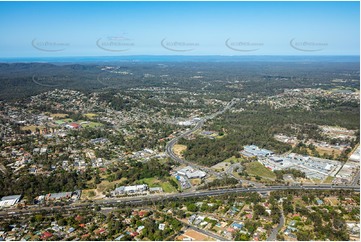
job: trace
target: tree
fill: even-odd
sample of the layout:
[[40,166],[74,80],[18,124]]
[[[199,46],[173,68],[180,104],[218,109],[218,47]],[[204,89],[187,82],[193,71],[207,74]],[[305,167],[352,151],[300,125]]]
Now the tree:
[[66,226],[67,224],[66,220],[62,218],[60,218],[57,222],[59,226]]
[[187,204],[187,210],[191,212],[195,212],[198,211],[198,206],[197,208],[196,204],[192,203],[188,203],[190,204]]
[[264,216],[267,215],[265,208],[261,205],[257,204],[254,207],[254,217],[257,218],[260,216]]
[[250,241],[250,239],[251,239],[249,235],[244,233],[237,233],[236,238],[235,236],[235,241]]

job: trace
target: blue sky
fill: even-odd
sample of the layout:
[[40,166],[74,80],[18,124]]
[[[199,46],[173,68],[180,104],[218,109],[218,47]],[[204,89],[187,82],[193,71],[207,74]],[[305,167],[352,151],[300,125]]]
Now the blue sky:
[[134,55],[359,55],[360,48],[359,2],[0,2],[0,57],[47,57],[70,56],[111,56]]

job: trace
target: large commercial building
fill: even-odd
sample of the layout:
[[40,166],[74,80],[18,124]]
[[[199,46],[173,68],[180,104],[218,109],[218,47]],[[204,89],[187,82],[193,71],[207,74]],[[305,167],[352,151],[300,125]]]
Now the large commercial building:
[[195,169],[190,166],[188,166],[182,169],[177,172],[178,175],[185,176],[189,179],[198,178],[204,178],[206,175],[206,173],[202,171],[198,170]]
[[244,150],[240,152],[242,153],[241,154],[247,157],[264,157],[269,156],[274,154],[274,152],[266,149],[262,149],[254,145],[250,145],[248,146],[244,146]]
[[294,169],[299,170],[305,173],[306,177],[313,179],[317,179],[323,181],[329,176],[335,177],[342,166],[341,162],[335,160],[331,160],[314,157],[306,156],[298,154],[292,153],[285,155],[275,155],[273,151],[262,149],[254,145],[247,145],[249,146],[244,146],[244,150],[240,153],[247,157],[255,157],[262,164],[267,168],[271,170],[277,170]]
[[114,196],[120,195],[135,194],[139,194],[144,193],[148,191],[148,186],[145,184],[141,184],[143,185],[124,186],[119,187],[114,190],[113,193]]

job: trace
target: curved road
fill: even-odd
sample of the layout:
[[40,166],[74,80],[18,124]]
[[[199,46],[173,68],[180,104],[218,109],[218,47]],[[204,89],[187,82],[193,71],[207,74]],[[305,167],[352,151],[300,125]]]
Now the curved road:
[[239,99],[234,99],[228,103],[223,109],[215,113],[200,119],[192,129],[188,130],[177,137],[173,138],[172,140],[168,142],[165,149],[168,156],[174,161],[182,164],[186,164],[196,168],[200,170],[203,170],[214,175],[220,178],[220,174],[209,168],[192,163],[181,158],[176,155],[173,150],[174,145],[179,141],[179,139],[186,137],[193,133],[194,133],[202,128],[202,127],[206,121],[214,118],[219,115],[223,113],[234,105],[238,100]]
[[[176,155],[173,150],[174,145],[179,141],[179,139],[186,137],[197,131],[202,128],[202,127],[206,121],[214,118],[219,115],[224,113],[227,110],[233,106],[236,102],[241,101],[238,99],[234,99],[228,103],[223,109],[213,114],[207,116],[199,120],[195,126],[191,129],[174,138],[166,144],[166,152],[168,155],[172,160],[181,164],[185,164],[193,167],[199,170],[204,170],[207,174],[211,174],[215,176],[219,179],[223,178],[222,177],[227,175],[238,180],[242,183],[247,182],[248,184],[252,184],[257,187],[261,187],[264,185],[256,182],[251,182],[247,180],[243,180],[236,177],[232,174],[229,169],[223,172],[217,172],[210,168],[196,164],[181,158]],[[233,169],[233,164],[232,167]]]
[[[226,171],[222,173],[220,172],[216,172],[211,168],[198,165],[181,158],[176,155],[173,150],[174,145],[182,138],[186,137],[202,128],[202,127],[206,121],[214,118],[219,115],[223,113],[234,105],[240,99],[234,99],[228,103],[224,108],[224,109],[200,119],[195,126],[191,129],[174,138],[168,142],[165,149],[168,156],[174,161],[183,164],[189,165],[198,169],[205,171],[209,174],[215,175],[218,178],[222,178],[223,175],[227,175],[236,179],[243,183],[250,181],[240,179],[234,176],[232,173],[234,166],[229,167]],[[350,186],[357,186],[359,182],[360,178],[360,171],[357,171],[355,175],[349,185]],[[253,182],[251,183],[257,187],[262,187],[264,184]]]

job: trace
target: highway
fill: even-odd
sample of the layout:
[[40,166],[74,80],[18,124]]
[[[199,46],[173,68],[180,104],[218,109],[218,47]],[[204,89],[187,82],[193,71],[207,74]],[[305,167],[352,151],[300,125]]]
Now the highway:
[[0,211],[0,217],[4,218],[22,215],[28,215],[43,211],[48,212],[64,210],[70,211],[88,207],[93,207],[97,205],[104,207],[108,207],[122,205],[127,205],[136,206],[146,204],[155,203],[160,201],[164,201],[177,199],[199,197],[216,196],[230,194],[235,194],[243,192],[266,192],[286,190],[331,190],[329,189],[338,190],[349,190],[359,192],[361,187],[357,186],[352,186],[342,185],[338,186],[328,185],[306,185],[304,186],[273,186],[257,188],[230,188],[215,190],[210,190],[169,194],[150,195],[120,198],[110,198],[84,203],[74,203],[69,205],[48,207],[43,207],[33,206],[26,209],[9,209],[4,211]]

